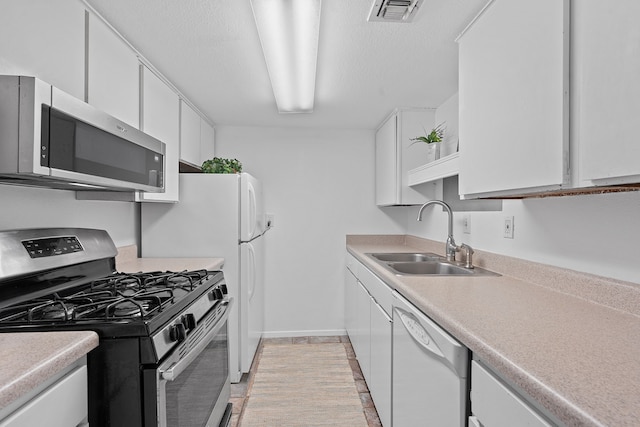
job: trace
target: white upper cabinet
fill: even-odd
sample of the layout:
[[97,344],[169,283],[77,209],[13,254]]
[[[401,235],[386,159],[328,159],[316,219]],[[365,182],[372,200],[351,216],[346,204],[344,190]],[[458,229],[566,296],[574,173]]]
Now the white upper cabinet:
[[640,15],[640,3],[636,0],[617,0],[613,2],[579,1],[573,2],[572,7],[573,91],[573,116],[572,139],[580,147],[579,164],[580,185],[594,184],[599,185],[634,183],[640,182],[640,33],[637,20]]
[[165,193],[142,193],[140,197],[141,201],[162,201],[175,202],[179,201],[178,185],[179,175],[179,109],[180,101],[178,95],[156,75],[145,66],[141,65],[141,80],[142,90],[141,94],[142,104],[142,114],[141,127],[144,132],[160,140],[166,144],[164,181]]
[[461,195],[466,198],[514,195],[558,189],[569,184],[569,116],[569,0],[495,0],[490,2],[459,38],[460,166],[459,182]]
[[377,206],[410,205],[422,204],[427,201],[433,190],[408,186],[408,171],[427,163],[427,143],[412,143],[411,139],[423,135],[434,127],[435,115],[435,109],[396,109],[376,131],[375,142],[375,156],[376,174],[375,178],[376,190],[376,202]]
[[180,160],[193,166],[200,167],[204,161],[213,158],[215,154],[215,136],[214,127],[202,118],[190,105],[181,100]]
[[206,160],[212,159],[215,155],[215,132],[214,127],[209,124],[205,120],[201,119],[201,124],[200,157],[200,161],[199,166]]
[[21,0],[2,2],[2,11],[0,15],[0,74],[24,75],[35,76],[84,101],[84,53],[85,9],[80,0]]
[[103,21],[93,13],[89,13],[88,18],[87,97],[88,103],[137,128],[139,127],[139,63],[137,55],[126,42]]
[[181,99],[180,108],[180,160],[195,166],[201,166],[200,157],[201,119],[198,113],[185,102]]

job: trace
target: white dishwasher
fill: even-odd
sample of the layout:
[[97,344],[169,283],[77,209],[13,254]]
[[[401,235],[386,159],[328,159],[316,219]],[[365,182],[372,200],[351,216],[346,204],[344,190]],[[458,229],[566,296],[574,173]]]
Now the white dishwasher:
[[416,427],[420,426],[439,427],[462,427],[466,426],[467,403],[468,349],[460,343],[400,295],[394,292],[393,321],[392,367],[392,426],[397,427]]

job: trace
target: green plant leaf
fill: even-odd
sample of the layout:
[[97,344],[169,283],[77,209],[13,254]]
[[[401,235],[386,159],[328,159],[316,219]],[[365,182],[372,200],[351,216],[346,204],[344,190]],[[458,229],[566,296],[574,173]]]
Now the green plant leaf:
[[201,168],[204,173],[240,173],[242,170],[242,164],[236,159],[228,159],[216,157],[212,159],[204,161]]

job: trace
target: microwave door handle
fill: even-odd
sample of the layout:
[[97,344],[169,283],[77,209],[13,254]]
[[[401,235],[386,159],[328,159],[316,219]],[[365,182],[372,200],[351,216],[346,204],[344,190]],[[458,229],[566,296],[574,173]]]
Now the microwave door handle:
[[175,380],[200,354],[219,331],[228,317],[229,309],[229,301],[226,300],[221,303],[227,306],[225,314],[220,318],[218,322],[196,346],[182,359],[174,363],[166,370],[160,370],[160,375],[164,380],[171,381]]

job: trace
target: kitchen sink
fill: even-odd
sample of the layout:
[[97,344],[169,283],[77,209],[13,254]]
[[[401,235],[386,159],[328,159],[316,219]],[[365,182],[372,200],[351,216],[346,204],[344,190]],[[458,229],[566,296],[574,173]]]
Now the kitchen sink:
[[445,262],[430,262],[402,262],[388,263],[389,268],[403,274],[410,274],[415,275],[415,274],[438,275],[466,275],[473,274],[475,269],[468,269]]
[[433,261],[437,261],[443,257],[433,253],[371,253],[370,256],[380,261],[389,262],[410,262]]
[[499,276],[499,274],[478,267],[468,268],[453,262],[447,261],[445,257],[432,253],[368,253],[367,255],[396,275],[401,276],[462,276]]

